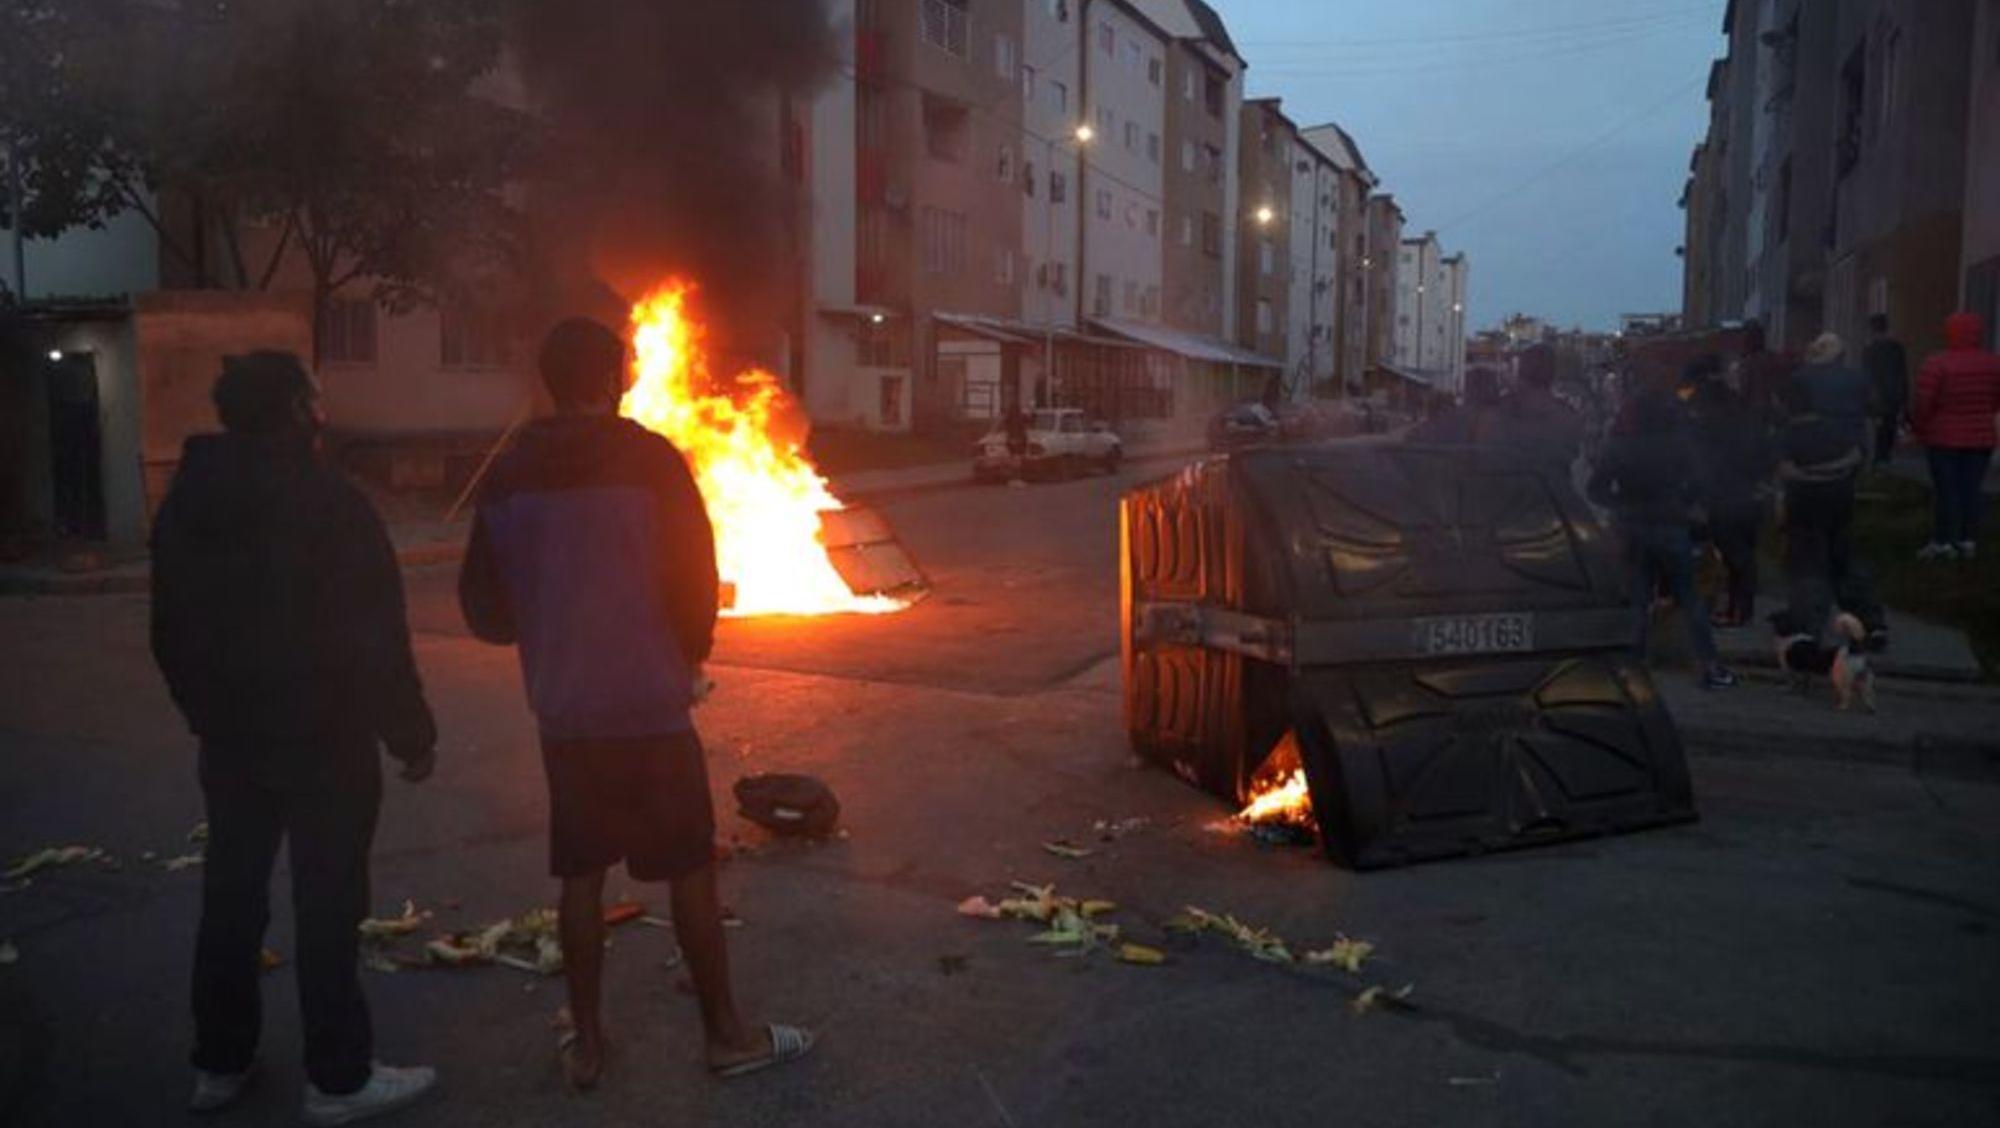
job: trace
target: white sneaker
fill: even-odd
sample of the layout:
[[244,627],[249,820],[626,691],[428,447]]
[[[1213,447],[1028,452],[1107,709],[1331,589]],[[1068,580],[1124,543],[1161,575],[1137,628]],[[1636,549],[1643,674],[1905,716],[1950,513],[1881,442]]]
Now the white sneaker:
[[1916,556],[1919,561],[1928,562],[1955,558],[1958,550],[1952,545],[1936,542],[1932,542],[1923,547]]
[[368,1081],[356,1092],[340,1095],[327,1095],[308,1082],[303,1113],[304,1121],[315,1128],[343,1125],[393,1112],[413,1104],[436,1085],[436,1071],[430,1067],[395,1067],[378,1063],[374,1064]]
[[1977,543],[1972,541],[1963,541],[1958,544],[1955,550],[1957,558],[1963,560],[1973,560],[1977,558]]
[[202,1070],[196,1070],[195,1085],[188,1103],[189,1111],[197,1113],[216,1112],[232,1106],[240,1100],[250,1087],[256,1072],[255,1065],[239,1073],[215,1073]]

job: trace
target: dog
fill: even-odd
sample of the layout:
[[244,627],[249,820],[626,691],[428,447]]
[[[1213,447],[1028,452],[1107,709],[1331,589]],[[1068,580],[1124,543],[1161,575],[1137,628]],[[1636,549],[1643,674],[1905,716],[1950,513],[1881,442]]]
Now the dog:
[[1848,711],[1857,699],[1870,714],[1877,712],[1875,677],[1867,652],[1877,648],[1868,627],[1856,615],[1842,610],[1834,616],[1831,624],[1837,643],[1832,646],[1822,645],[1818,633],[1805,631],[1797,618],[1785,610],[1768,617],[1774,632],[1778,667],[1790,676],[1794,692],[1806,693],[1814,676],[1826,676],[1835,690],[1837,710]]

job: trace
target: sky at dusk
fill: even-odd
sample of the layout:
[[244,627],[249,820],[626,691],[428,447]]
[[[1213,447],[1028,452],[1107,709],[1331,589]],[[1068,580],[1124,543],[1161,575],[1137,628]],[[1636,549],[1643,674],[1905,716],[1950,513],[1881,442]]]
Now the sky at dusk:
[[1705,80],[1710,62],[1727,48],[1719,29],[1726,0],[1212,0],[1248,62],[1248,97],[1280,96],[1288,116],[1302,127],[1336,120],[1353,135],[1370,165],[1403,206],[1409,236],[1436,229],[1448,253],[1463,250],[1471,261],[1469,325],[1480,329],[1517,310],[1591,328],[1611,328],[1620,312],[1679,310],[1683,214],[1677,206],[1691,151],[1706,128]]

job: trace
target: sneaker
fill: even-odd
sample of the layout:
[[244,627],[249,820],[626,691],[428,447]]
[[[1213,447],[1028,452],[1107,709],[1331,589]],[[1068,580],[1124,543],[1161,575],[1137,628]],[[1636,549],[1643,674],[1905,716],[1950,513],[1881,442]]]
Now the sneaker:
[[396,1067],[378,1063],[374,1064],[368,1081],[356,1092],[330,1096],[308,1082],[303,1113],[304,1121],[315,1128],[343,1125],[393,1112],[415,1103],[436,1085],[436,1071],[430,1067]]
[[215,1073],[202,1070],[196,1071],[194,1088],[188,1103],[189,1111],[197,1113],[217,1112],[236,1104],[250,1088],[257,1070],[254,1066],[238,1073]]
[[1955,548],[1955,558],[1962,560],[1973,560],[1977,558],[1977,543],[1972,541],[1962,541]]
[[1917,553],[1917,559],[1922,562],[1930,562],[1953,559],[1957,556],[1958,550],[1954,546],[1937,542],[1930,542]]
[[1700,683],[1702,690],[1717,690],[1734,688],[1741,684],[1738,676],[1724,666],[1716,665],[1705,671]]

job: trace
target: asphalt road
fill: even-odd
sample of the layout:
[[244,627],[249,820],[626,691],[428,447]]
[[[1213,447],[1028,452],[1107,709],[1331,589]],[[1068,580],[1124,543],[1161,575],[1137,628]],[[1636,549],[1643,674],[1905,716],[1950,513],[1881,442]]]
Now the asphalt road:
[[[965,490],[909,498],[883,507],[937,583],[932,599],[904,616],[824,623],[730,624],[717,660],[722,689],[700,716],[733,857],[724,891],[745,924],[730,934],[743,997],[757,1015],[815,1025],[824,1041],[808,1063],[721,1085],[699,1070],[696,1024],[665,934],[634,925],[617,933],[608,974],[616,1055],[606,1089],[582,1100],[559,1091],[548,1023],[560,985],[510,970],[367,972],[383,1058],[439,1064],[444,1091],[393,1123],[448,1126],[720,1124],[735,1125],[1958,1125],[1993,1122],[2000,1103],[2000,788],[1897,769],[1798,758],[1693,758],[1702,823],[1667,830],[1356,876],[1304,850],[1265,850],[1224,829],[1214,801],[1131,760],[1120,731],[1115,669],[1112,480],[1017,489]],[[163,870],[201,813],[188,744],[146,659],[141,598],[0,599],[0,858],[50,843],[99,844],[125,863],[60,870],[0,899],[0,933],[20,955],[0,972],[0,1124],[69,1126],[184,1123],[185,985],[200,872]],[[411,577],[420,661],[445,734],[438,777],[421,787],[389,783],[378,841],[375,900],[385,912],[411,897],[444,927],[468,927],[547,903],[541,769],[511,654],[459,635],[447,571]],[[1159,968],[1053,955],[1025,926],[958,916],[962,897],[1005,894],[1012,879],[1115,900],[1129,934],[1170,953]],[[726,786],[743,772],[779,769],[817,772],[841,794],[849,837],[817,848],[772,844],[728,813]],[[1308,947],[1348,934],[1378,945],[1361,974],[1283,969],[1162,927],[1187,904],[1236,913]],[[301,1085],[294,992],[283,969],[267,977],[266,1082],[226,1124],[293,1124]],[[1368,987],[1412,988],[1404,1005],[1355,1012]],[[288,903],[280,876],[270,946],[290,952]],[[1098,841],[1095,822],[1144,819],[1116,841]],[[1078,861],[1043,851],[1057,837],[1095,849]],[[625,886],[658,907],[660,890]]]

